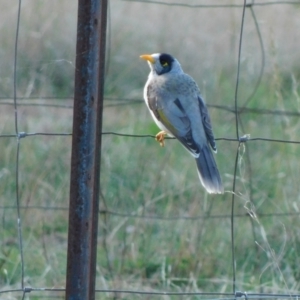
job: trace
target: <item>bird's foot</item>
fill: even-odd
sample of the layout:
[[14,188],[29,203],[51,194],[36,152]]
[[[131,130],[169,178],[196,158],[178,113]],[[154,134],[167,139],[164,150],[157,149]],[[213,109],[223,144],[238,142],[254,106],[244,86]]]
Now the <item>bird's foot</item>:
[[168,134],[164,131],[160,131],[158,134],[157,133],[155,137],[156,141],[158,141],[160,144],[160,146],[164,147],[165,144],[164,143],[165,135]]

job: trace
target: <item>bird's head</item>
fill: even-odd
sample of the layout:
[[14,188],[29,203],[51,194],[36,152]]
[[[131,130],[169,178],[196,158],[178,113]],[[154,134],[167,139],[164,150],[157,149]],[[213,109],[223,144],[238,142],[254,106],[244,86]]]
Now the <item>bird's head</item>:
[[150,67],[151,71],[158,75],[160,75],[168,73],[182,72],[181,66],[180,65],[178,61],[172,56],[168,54],[164,53],[155,53],[155,54],[148,55],[150,54],[146,54],[139,56],[143,59],[147,61]]

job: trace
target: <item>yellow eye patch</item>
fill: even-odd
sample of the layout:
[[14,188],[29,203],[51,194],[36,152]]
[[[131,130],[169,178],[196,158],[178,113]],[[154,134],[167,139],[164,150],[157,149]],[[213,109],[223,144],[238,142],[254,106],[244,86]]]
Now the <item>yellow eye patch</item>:
[[164,67],[168,66],[168,63],[167,62],[163,62],[162,65]]

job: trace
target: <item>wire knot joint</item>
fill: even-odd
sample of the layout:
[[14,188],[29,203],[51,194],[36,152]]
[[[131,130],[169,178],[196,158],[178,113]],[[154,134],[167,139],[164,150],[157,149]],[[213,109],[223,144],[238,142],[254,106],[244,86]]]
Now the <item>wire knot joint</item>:
[[248,296],[246,292],[244,292],[236,291],[235,294],[235,298],[239,298],[243,297],[246,299],[244,300],[248,300]]
[[27,134],[26,132],[19,132],[17,136],[18,138],[19,139],[24,138],[28,135]]
[[239,137],[239,141],[240,143],[244,143],[248,141],[250,138],[250,134],[246,134],[241,137]]
[[30,293],[33,289],[30,287],[24,287],[24,291],[23,289],[24,295],[26,293]]

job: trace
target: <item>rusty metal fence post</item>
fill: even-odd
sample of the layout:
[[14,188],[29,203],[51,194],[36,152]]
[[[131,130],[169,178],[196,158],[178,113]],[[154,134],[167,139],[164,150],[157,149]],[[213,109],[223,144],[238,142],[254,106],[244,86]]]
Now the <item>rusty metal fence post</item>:
[[105,49],[107,14],[107,0],[78,0],[78,13],[76,59],[74,104],[71,170],[69,218],[67,267],[66,286],[66,299],[95,299],[96,256],[97,246],[97,233],[98,221],[100,168],[102,117],[104,85],[105,53]]

